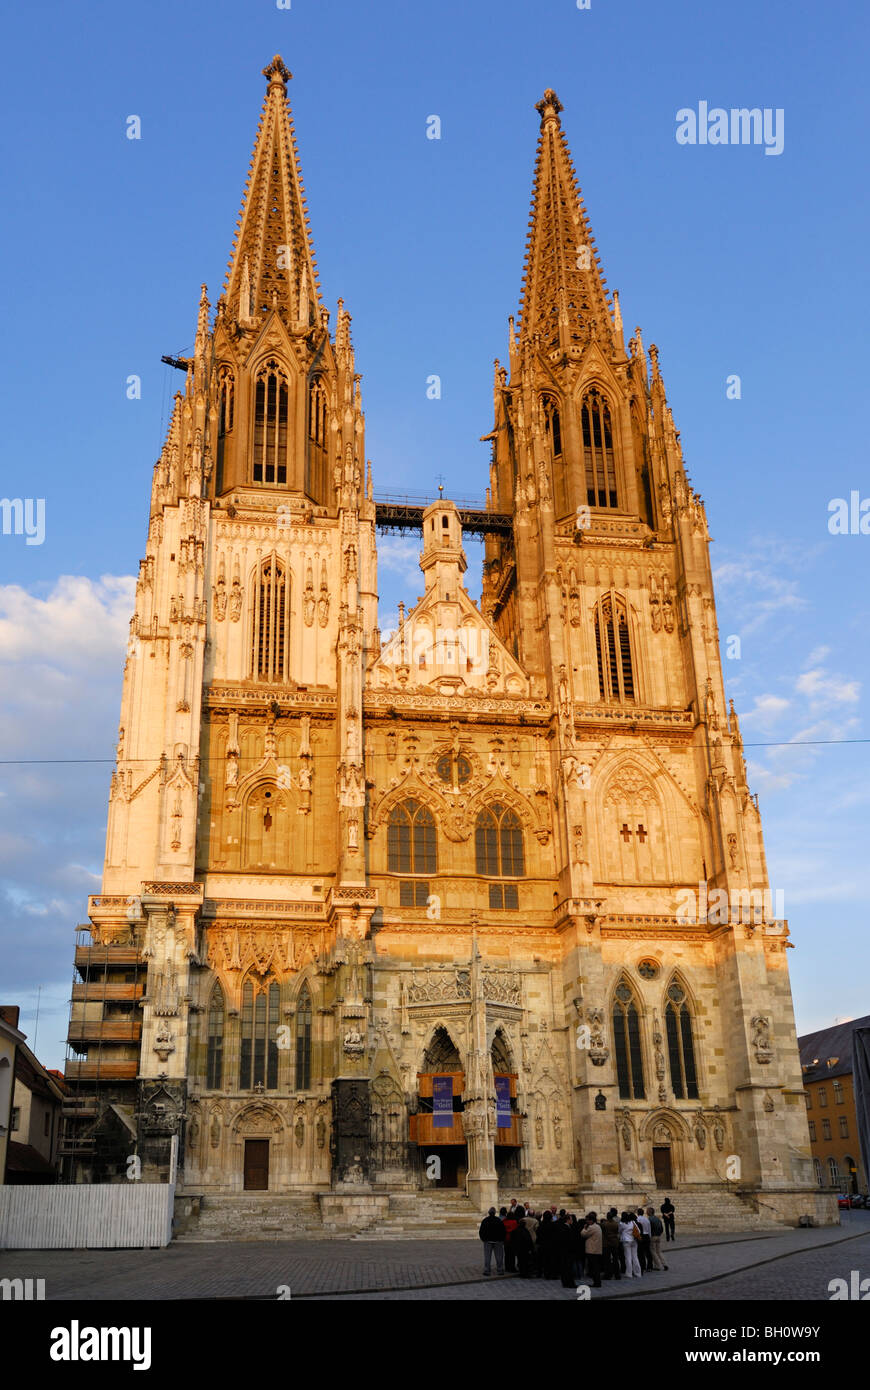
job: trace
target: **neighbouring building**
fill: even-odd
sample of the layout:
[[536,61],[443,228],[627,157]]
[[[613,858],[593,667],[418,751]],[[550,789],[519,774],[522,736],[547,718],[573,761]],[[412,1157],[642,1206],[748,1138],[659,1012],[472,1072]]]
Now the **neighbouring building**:
[[[152,483],[148,535],[130,628],[101,894],[90,899],[88,935],[76,946],[65,1150],[69,1177],[120,1179],[132,1151],[151,1180],[168,1175],[172,1138],[178,1136],[184,1193],[383,1193],[462,1185],[485,1208],[502,1187],[590,1194],[690,1192],[721,1206],[730,1188],[785,1220],[832,1210],[814,1180],[787,965],[788,927],[772,914],[759,811],[747,779],[737,715],[725,699],[704,503],[689,483],[655,348],[624,338],[618,296],[608,296],[552,91],[543,94],[524,278],[505,366],[496,362],[488,498],[474,507],[439,496],[420,508],[374,494],[350,316],[340,299],[334,322],[321,298],[282,60],[266,68],[267,90],[224,289],[212,311],[203,286],[193,349]],[[422,534],[423,596],[382,636],[378,609],[377,534],[388,527]],[[465,534],[485,537],[483,592],[477,602],[463,586]]]
[[5,1183],[7,1157],[13,1119],[13,1099],[15,1083],[15,1063],[18,1050],[25,1043],[25,1035],[18,1029],[19,1011],[18,1006],[0,1005],[0,1184]]
[[6,1182],[10,1184],[52,1183],[57,1181],[63,1102],[66,1085],[62,1074],[45,1068],[23,1042],[18,1049],[15,1065],[15,1081],[10,1138],[7,1156]]
[[853,1079],[853,1029],[870,1027],[870,1015],[804,1035],[798,1038],[814,1168],[817,1184],[847,1194],[868,1192],[868,1176],[863,1165]]

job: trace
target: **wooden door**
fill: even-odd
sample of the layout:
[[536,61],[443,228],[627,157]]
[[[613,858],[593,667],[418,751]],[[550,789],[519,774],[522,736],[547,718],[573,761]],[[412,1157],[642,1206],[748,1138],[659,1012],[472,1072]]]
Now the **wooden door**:
[[659,1190],[667,1190],[673,1185],[672,1174],[671,1151],[669,1146],[653,1146],[653,1161],[656,1186]]
[[268,1190],[269,1182],[269,1140],[246,1140],[244,1151],[244,1190],[261,1191]]

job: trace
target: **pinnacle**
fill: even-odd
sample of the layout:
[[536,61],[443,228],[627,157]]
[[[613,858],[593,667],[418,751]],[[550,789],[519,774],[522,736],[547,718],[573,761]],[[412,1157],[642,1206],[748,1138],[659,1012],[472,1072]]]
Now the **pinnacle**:
[[278,86],[286,90],[286,82],[292,78],[292,74],[283,62],[280,55],[276,54],[269,65],[262,70],[262,74],[269,79],[269,88]]
[[563,107],[553,89],[548,89],[536,106],[541,116],[525,262],[519,324],[521,338],[530,341],[538,334],[544,351],[579,348],[595,330],[603,340],[612,340],[614,329],[598,254],[559,117]]
[[542,126],[548,117],[555,119],[557,125],[561,124],[558,118],[560,112],[564,109],[563,105],[559,100],[554,90],[548,88],[545,92],[543,98],[535,104],[535,109],[541,114]]
[[252,327],[263,313],[274,307],[287,323],[316,321],[319,308],[318,281],[291,114],[285,86],[292,75],[277,53],[262,73],[269,81],[258,125],[225,283],[228,312],[241,323]]

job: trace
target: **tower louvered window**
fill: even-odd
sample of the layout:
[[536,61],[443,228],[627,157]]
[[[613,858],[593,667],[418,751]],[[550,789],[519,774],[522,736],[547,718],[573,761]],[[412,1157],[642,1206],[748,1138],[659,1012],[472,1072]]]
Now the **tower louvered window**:
[[684,989],[675,981],[668,987],[665,1017],[672,1089],[676,1099],[698,1099],[698,1091],[691,1017]]
[[220,367],[218,382],[218,421],[216,475],[215,484],[217,493],[221,493],[223,489],[226,446],[226,437],[232,431],[234,415],[234,378],[229,366]]
[[257,375],[255,393],[253,456],[253,482],[282,485],[287,481],[288,409],[288,385],[286,377],[275,361],[271,359]]
[[252,673],[255,679],[278,682],[285,680],[288,668],[287,651],[288,626],[287,621],[287,580],[284,564],[273,555],[262,562],[257,575],[254,600],[253,625],[253,656]]
[[586,501],[590,507],[617,508],[618,502],[610,409],[606,400],[597,390],[592,390],[584,397],[581,408],[581,417],[586,483]]
[[612,1016],[613,1035],[620,1099],[645,1099],[645,1084],[642,1051],[640,1037],[640,1020],[632,990],[623,978],[615,992]]
[[325,501],[327,493],[327,464],[328,460],[327,439],[327,393],[320,377],[316,376],[310,380],[308,395],[308,446],[306,491],[314,500]]
[[609,594],[602,597],[596,607],[594,617],[596,653],[601,699],[624,702],[633,702],[636,698],[634,673],[627,608],[624,600],[613,594]]
[[557,517],[564,517],[570,509],[565,468],[562,453],[561,417],[557,402],[553,397],[546,395],[541,398],[541,405],[543,413],[545,434],[548,444],[549,462],[552,472],[554,503]]

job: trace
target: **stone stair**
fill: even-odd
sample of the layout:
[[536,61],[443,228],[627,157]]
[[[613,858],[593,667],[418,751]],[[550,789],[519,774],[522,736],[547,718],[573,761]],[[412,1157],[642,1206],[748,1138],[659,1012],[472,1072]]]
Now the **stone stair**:
[[[245,1194],[178,1198],[176,1204],[175,1240],[180,1242],[271,1241],[338,1238],[364,1241],[439,1240],[467,1240],[476,1238],[482,1216],[462,1190],[359,1194],[342,1198],[333,1193],[283,1194]],[[755,1198],[712,1184],[709,1189],[673,1190],[670,1195],[676,1209],[676,1232],[740,1232],[782,1228],[782,1223]],[[581,1215],[593,1208],[599,1217],[614,1205],[620,1213],[629,1206],[653,1205],[657,1212],[666,1194],[638,1188],[630,1194],[512,1190],[510,1194],[499,1194],[498,1205],[508,1205],[511,1196],[531,1202],[537,1214],[553,1205]]]
[[324,1233],[319,1201],[316,1194],[291,1195],[249,1194],[204,1196],[185,1202],[193,1209],[179,1216],[179,1201],[176,1202],[176,1219],[174,1239],[179,1242],[258,1241],[276,1241],[323,1237]]
[[462,1240],[476,1238],[481,1217],[463,1191],[443,1190],[435,1193],[419,1192],[390,1195],[388,1211],[365,1228],[355,1232],[353,1238],[359,1240]]

